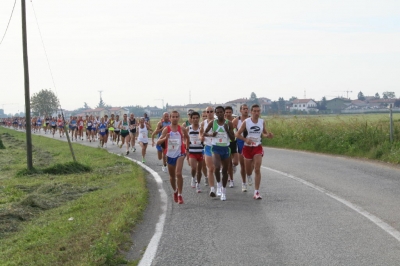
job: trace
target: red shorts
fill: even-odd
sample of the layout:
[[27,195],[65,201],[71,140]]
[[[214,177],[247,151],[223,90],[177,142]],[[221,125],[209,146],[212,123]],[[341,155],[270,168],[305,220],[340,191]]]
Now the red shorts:
[[242,150],[242,154],[245,159],[254,159],[252,158],[256,155],[260,155],[263,156],[264,152],[263,151],[262,145],[254,146],[248,146],[244,145]]
[[201,153],[190,153],[189,156],[189,158],[193,158],[197,160],[198,161],[203,161],[203,154]]

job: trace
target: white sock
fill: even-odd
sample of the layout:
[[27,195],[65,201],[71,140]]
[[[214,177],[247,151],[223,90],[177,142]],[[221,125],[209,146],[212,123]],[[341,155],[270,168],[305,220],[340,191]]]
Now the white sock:
[[226,188],[224,186],[222,189],[222,193],[225,194],[226,192]]
[[220,188],[221,186],[221,182],[217,182],[217,187]]

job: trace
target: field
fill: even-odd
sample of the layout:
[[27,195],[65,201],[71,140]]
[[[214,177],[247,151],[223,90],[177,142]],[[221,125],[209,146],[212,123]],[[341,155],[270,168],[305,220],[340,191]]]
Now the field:
[[26,170],[25,134],[0,127],[0,137],[5,148],[0,151],[0,265],[112,265],[123,263],[124,259],[119,254],[119,250],[129,249],[130,243],[130,232],[139,220],[147,204],[147,191],[143,170],[129,160],[100,149],[96,149],[74,144],[74,149],[78,164],[71,163],[71,156],[67,143],[39,136],[32,136],[33,145],[34,171],[29,174]]
[[400,163],[400,114],[393,114],[393,143],[390,142],[390,131],[389,114],[370,114],[366,115],[327,115],[316,116],[270,116],[264,117],[267,122],[267,128],[275,135],[274,139],[264,139],[263,144],[267,146],[311,151],[373,159],[398,164]]

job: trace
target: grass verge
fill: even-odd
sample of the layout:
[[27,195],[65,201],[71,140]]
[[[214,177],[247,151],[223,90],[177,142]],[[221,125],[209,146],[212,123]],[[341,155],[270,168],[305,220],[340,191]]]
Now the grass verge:
[[147,192],[143,170],[125,158],[111,154],[104,150],[91,148],[74,144],[75,155],[80,164],[71,163],[71,157],[67,143],[32,135],[35,173],[25,173],[26,163],[25,134],[6,129],[0,128],[5,150],[0,150],[0,251],[1,265],[114,265],[126,262],[119,255],[119,249],[125,249],[124,245],[130,241],[130,232],[140,218],[147,204]]

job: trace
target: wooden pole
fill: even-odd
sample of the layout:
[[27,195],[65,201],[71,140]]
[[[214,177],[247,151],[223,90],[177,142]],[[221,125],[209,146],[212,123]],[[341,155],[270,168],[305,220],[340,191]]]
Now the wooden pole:
[[27,39],[26,16],[26,9],[25,0],[21,0],[22,22],[22,30],[23,52],[24,73],[25,95],[25,109],[26,131],[26,136],[27,158],[27,167],[30,172],[33,168],[32,149],[31,126],[30,103],[30,98],[29,75],[28,61],[27,46]]

